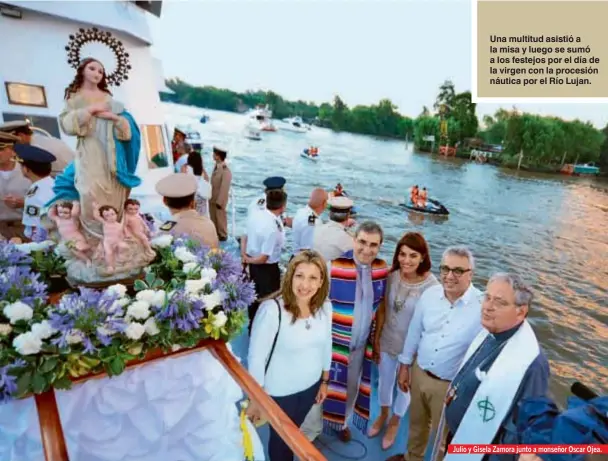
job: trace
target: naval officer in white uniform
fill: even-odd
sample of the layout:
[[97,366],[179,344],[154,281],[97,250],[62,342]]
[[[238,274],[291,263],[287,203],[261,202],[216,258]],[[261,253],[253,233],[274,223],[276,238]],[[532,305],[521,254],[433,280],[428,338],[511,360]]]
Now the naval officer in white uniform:
[[316,188],[311,193],[308,204],[297,211],[293,219],[292,231],[293,241],[293,256],[300,251],[313,248],[313,244],[314,230],[323,224],[320,217],[327,207],[328,197],[328,192],[321,188]]
[[268,191],[266,195],[266,209],[255,212],[248,221],[247,227],[246,251],[242,262],[248,265],[250,278],[254,283],[257,297],[256,301],[249,307],[249,332],[259,305],[259,300],[280,289],[281,275],[279,262],[285,241],[284,228],[280,217],[285,209],[287,201],[287,195],[282,189]]
[[53,189],[55,181],[51,176],[52,168],[52,164],[56,161],[56,157],[49,152],[40,148],[27,144],[15,144],[13,149],[17,156],[17,160],[20,164],[23,175],[32,182],[31,186],[26,193],[24,200],[24,208],[22,222],[25,227],[24,234],[28,239],[32,239],[35,233],[42,229],[41,221],[41,217],[46,210],[46,204],[52,200],[55,195]]
[[[264,193],[253,199],[249,204],[247,209],[246,224],[246,228],[248,227],[250,221],[257,212],[266,210],[266,196],[269,191],[274,190],[283,190],[286,183],[286,178],[279,176],[267,177],[263,182],[265,189]],[[247,245],[247,233],[241,236],[241,256],[244,261]],[[286,225],[285,219],[282,225]]]
[[339,257],[344,253],[353,249],[354,245],[353,236],[347,231],[347,226],[351,221],[351,210],[353,206],[353,200],[343,196],[331,198],[329,202],[329,221],[321,226],[315,227],[313,241],[313,249],[321,254],[327,262],[331,261]]

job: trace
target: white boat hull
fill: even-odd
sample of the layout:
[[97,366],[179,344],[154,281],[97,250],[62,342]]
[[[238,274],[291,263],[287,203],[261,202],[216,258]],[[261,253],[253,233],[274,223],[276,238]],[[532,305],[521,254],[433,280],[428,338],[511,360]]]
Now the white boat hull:
[[309,131],[305,128],[301,127],[296,127],[292,125],[286,125],[281,127],[282,130],[287,131],[298,133],[306,133]]
[[301,152],[300,155],[301,157],[311,161],[316,162],[318,161],[320,157],[318,155],[313,157],[309,155],[304,152]]

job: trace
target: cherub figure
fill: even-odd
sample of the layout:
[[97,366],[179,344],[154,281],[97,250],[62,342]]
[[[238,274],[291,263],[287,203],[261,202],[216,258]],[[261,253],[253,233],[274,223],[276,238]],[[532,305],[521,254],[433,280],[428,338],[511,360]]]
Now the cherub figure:
[[118,210],[112,206],[108,205],[99,206],[95,201],[93,205],[95,219],[102,224],[103,232],[103,247],[106,264],[106,268],[109,273],[115,272],[115,265],[116,257],[122,249],[128,249],[128,245],[123,241],[126,236],[125,231],[124,222],[118,220]]
[[80,212],[80,205],[78,201],[69,202],[63,201],[52,206],[49,211],[48,216],[55,224],[62,239],[77,258],[89,264],[92,262],[86,253],[90,247],[80,229],[80,224],[79,220]]
[[133,199],[127,199],[125,202],[125,216],[124,214],[125,229],[126,233],[139,241],[144,247],[147,254],[152,254],[154,253],[149,241],[151,234],[148,226],[140,214],[140,201]]

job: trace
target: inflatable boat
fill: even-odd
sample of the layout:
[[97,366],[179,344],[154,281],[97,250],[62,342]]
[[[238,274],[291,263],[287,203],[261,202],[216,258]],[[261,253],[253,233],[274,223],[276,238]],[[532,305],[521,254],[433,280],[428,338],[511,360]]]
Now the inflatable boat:
[[438,201],[433,199],[427,199],[427,203],[425,208],[416,206],[409,200],[405,203],[400,204],[400,206],[407,209],[411,211],[436,215],[441,215],[445,216],[449,215],[449,210],[442,204]]

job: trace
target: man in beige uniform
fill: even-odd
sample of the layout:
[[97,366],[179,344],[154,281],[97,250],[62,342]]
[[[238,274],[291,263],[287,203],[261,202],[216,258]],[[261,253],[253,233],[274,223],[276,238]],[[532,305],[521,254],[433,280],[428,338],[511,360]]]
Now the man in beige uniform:
[[16,161],[16,155],[13,149],[14,145],[19,142],[19,138],[11,134],[0,132],[0,236],[5,239],[17,238],[24,239],[24,226],[22,223],[24,200],[26,194],[31,185],[31,181],[26,178],[23,174],[20,166]]
[[67,165],[74,160],[75,153],[67,144],[60,139],[54,137],[50,137],[34,132],[27,121],[11,121],[0,125],[0,132],[5,132],[17,136],[20,143],[29,144],[49,152],[54,155],[56,159],[52,164],[51,177],[55,177],[63,171]]
[[195,175],[183,173],[174,173],[158,181],[156,185],[156,191],[163,196],[163,202],[169,208],[173,219],[164,223],[159,229],[163,232],[170,233],[178,237],[186,235],[206,246],[213,248],[218,248],[219,244],[215,227],[212,221],[205,216],[199,215],[195,208],[195,195],[198,185]]
[[351,210],[353,206],[352,200],[346,197],[334,197],[329,200],[329,221],[314,228],[313,249],[321,254],[327,262],[331,261],[339,257],[345,252],[353,249],[354,245],[353,237],[348,231],[346,225],[351,222]]
[[212,192],[209,204],[210,216],[217,230],[218,237],[220,241],[226,241],[228,236],[227,215],[226,210],[229,198],[229,194],[232,178],[232,174],[225,161],[227,155],[227,151],[218,147],[214,146],[213,151],[213,157],[216,163],[211,179]]

